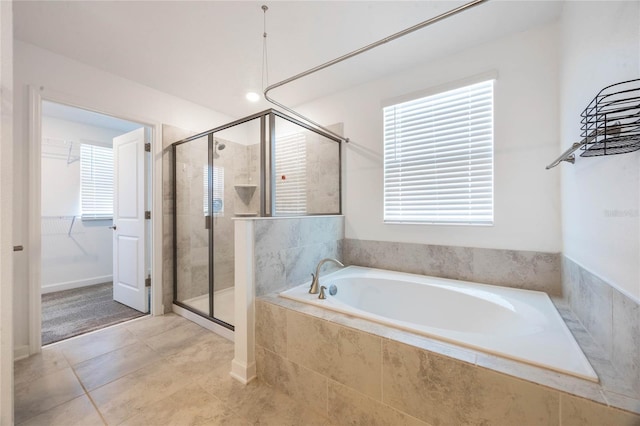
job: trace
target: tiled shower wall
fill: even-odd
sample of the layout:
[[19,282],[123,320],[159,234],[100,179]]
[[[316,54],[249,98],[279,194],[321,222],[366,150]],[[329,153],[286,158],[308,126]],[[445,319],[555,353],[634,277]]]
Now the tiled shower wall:
[[343,253],[345,263],[350,264],[432,276],[519,288],[543,291],[553,296],[561,296],[561,254],[554,253],[445,246],[350,239],[345,239]]
[[174,244],[173,235],[173,218],[174,214],[173,205],[173,196],[174,196],[172,183],[173,177],[173,170],[171,166],[172,160],[172,155],[170,147],[172,143],[190,136],[196,133],[168,125],[163,125],[162,134],[163,158],[162,174],[163,196],[163,210],[162,214],[163,226],[163,266],[162,301],[165,313],[171,312],[172,308],[173,292],[173,248]]
[[[314,217],[277,218],[267,218],[255,219],[255,234],[254,239],[255,261],[255,294],[259,296],[299,285],[311,279],[311,273],[315,271],[316,265],[321,259],[329,257],[341,260],[342,256],[342,241],[344,237],[344,216],[316,216]],[[334,264],[328,264],[322,269],[325,273],[335,268]]]
[[[615,370],[619,373],[615,377],[623,383],[607,383],[608,377],[601,377],[604,387],[615,387],[622,397],[628,396],[640,401],[640,304],[623,294],[603,280],[564,255],[563,260],[563,298],[602,350],[602,358],[599,362],[610,362]],[[610,394],[609,398],[615,398],[616,394]],[[594,365],[597,371],[599,365]]]
[[339,177],[340,169],[340,145],[314,132],[306,131],[305,135],[307,154],[306,158],[307,162],[306,166],[308,171],[307,180],[307,210],[308,214],[332,214],[340,211],[340,181]]

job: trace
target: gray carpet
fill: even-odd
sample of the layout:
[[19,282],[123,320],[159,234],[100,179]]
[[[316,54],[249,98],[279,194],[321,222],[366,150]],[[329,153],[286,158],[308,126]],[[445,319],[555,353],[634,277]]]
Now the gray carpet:
[[109,282],[75,289],[62,291],[42,295],[42,344],[45,345],[142,316],[145,314],[114,301],[113,296],[113,284]]

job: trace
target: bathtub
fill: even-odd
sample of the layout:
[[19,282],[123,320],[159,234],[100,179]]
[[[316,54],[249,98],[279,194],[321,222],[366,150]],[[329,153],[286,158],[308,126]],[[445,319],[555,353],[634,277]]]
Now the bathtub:
[[[320,284],[327,287],[325,300],[320,300],[317,295],[308,294],[310,282],[280,293],[282,297],[340,312],[422,335],[597,382],[596,374],[546,293],[425,276],[354,266],[350,266],[328,274],[321,274]],[[336,285],[337,293],[330,296],[329,287]]]

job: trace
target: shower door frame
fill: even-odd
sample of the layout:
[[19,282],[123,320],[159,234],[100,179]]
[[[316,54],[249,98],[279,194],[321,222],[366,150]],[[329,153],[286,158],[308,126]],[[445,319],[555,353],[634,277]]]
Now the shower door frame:
[[[197,134],[173,143],[171,149],[173,204],[173,303],[181,308],[191,312],[233,332],[235,327],[215,317],[213,306],[214,283],[214,229],[213,220],[210,221],[209,234],[209,311],[212,315],[197,310],[178,300],[177,237],[177,146],[202,138],[206,136],[208,145],[208,165],[213,168],[214,150],[214,134],[259,118],[260,122],[260,166],[259,175],[261,192],[260,193],[260,217],[272,217],[275,210],[275,179],[271,179],[267,188],[267,169],[270,177],[275,175],[275,130],[275,124],[276,116],[322,136],[338,144],[339,177],[338,181],[339,191],[339,211],[335,213],[318,213],[308,216],[320,216],[341,215],[343,203],[342,198],[342,140],[334,136],[274,109],[268,109]],[[213,173],[209,173],[208,187],[209,213],[213,213]],[[269,150],[268,165],[267,164],[267,146]],[[269,131],[267,136],[267,119],[269,126]],[[269,196],[269,203],[267,203],[267,192]]]

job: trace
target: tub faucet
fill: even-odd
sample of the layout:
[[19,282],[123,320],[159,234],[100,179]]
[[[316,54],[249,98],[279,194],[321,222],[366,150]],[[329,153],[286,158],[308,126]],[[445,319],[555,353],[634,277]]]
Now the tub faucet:
[[326,258],[321,260],[318,264],[316,268],[315,274],[312,273],[312,283],[308,293],[313,294],[319,294],[319,276],[321,267],[324,263],[329,261],[337,264],[342,267],[346,266],[339,261],[335,259],[331,258]]

